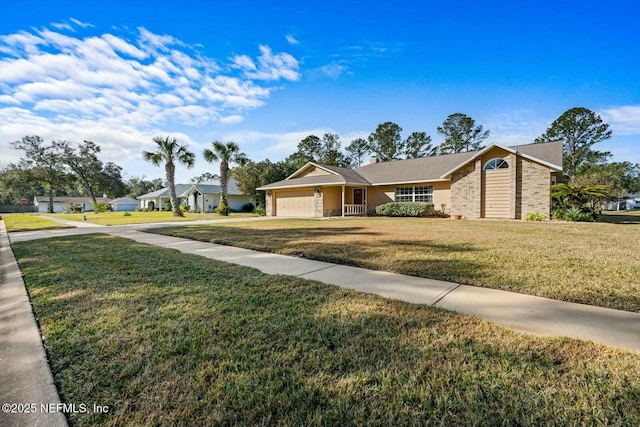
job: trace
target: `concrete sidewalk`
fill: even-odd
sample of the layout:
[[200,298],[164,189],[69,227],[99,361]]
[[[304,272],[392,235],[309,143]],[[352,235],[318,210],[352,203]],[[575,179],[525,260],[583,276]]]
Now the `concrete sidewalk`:
[[59,404],[60,400],[53,378],[23,279],[8,241],[4,221],[0,221],[0,402],[3,406],[0,412],[0,426],[6,427],[19,426],[68,426],[63,412],[43,412],[41,405]]

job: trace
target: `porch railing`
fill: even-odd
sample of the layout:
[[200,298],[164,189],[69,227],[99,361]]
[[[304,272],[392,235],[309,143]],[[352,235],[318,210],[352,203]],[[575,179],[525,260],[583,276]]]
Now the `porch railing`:
[[366,205],[362,204],[345,204],[344,207],[344,215],[347,216],[362,216],[366,215]]

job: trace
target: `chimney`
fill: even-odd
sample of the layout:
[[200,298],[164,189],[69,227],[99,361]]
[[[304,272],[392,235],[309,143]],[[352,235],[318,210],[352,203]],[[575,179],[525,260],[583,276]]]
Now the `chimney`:
[[373,164],[378,163],[378,159],[376,154],[372,154],[370,160],[370,164]]

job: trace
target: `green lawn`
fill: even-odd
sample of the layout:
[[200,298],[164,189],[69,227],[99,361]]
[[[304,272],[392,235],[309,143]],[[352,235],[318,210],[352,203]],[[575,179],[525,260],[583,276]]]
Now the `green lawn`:
[[[132,425],[469,425],[640,425],[640,355],[572,339],[544,338],[518,333],[469,316],[380,298],[297,278],[265,275],[258,271],[104,235],[93,235],[14,244],[51,358],[51,364],[65,402],[109,405],[109,414],[73,414],[70,419],[75,426]],[[323,227],[317,226],[316,233],[327,234]]]
[[23,214],[18,213],[14,214],[2,214],[6,228],[8,232],[15,232],[50,229],[74,228],[73,226],[62,224],[49,219],[43,218],[35,214]]
[[225,244],[263,251],[300,256],[326,261],[481,286],[525,293],[563,300],[631,311],[640,311],[640,253],[638,249],[640,226],[628,218],[640,218],[628,213],[617,223],[526,222],[522,221],[458,221],[430,218],[356,218],[340,220],[277,220],[260,222],[186,226],[157,229],[151,232]]
[[52,216],[67,220],[83,222],[85,216],[87,222],[102,225],[117,225],[147,223],[184,221],[205,220],[215,219],[218,220],[222,219],[255,217],[256,215],[252,213],[232,213],[227,217],[212,213],[191,213],[187,212],[184,217],[177,217],[173,215],[173,212],[155,211],[153,212],[128,212],[128,216],[123,212],[111,212],[97,213],[91,212],[83,213],[61,214],[53,214]]

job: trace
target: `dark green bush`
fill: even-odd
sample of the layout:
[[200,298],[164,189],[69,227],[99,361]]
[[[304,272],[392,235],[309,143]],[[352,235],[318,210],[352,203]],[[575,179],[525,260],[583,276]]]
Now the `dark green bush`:
[[172,206],[170,202],[165,202],[162,207],[162,211],[170,211],[172,210]]
[[247,203],[243,205],[241,211],[247,213],[253,212],[255,208],[255,206],[251,203]]
[[402,217],[423,217],[432,215],[434,211],[434,206],[432,203],[420,202],[391,202],[376,207],[376,214],[383,216]]

